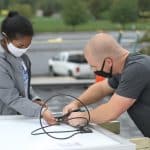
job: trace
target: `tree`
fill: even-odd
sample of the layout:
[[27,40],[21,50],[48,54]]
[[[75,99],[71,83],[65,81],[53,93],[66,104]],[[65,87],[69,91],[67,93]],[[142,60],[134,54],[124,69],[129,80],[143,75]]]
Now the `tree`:
[[64,0],[63,5],[63,10],[62,15],[65,22],[70,25],[75,26],[75,25],[83,23],[87,21],[89,17],[89,11],[88,13],[87,9],[88,11],[87,6],[83,0]]
[[140,11],[150,11],[150,0],[138,0],[139,8]]
[[114,22],[118,22],[122,24],[124,24],[128,22],[132,22],[137,20],[138,16],[138,0],[129,0],[131,1],[123,0],[114,0],[111,10],[111,20]]
[[138,0],[139,12],[139,16],[142,18],[148,18],[149,20],[150,16],[150,0]]
[[37,9],[42,9],[44,13],[44,16],[51,16],[52,14],[60,11],[62,7],[61,0],[41,0],[43,1],[39,0],[38,0],[36,6]]
[[88,0],[88,7],[91,13],[95,18],[96,19],[100,19],[102,16],[102,12],[104,12],[108,11],[111,5],[112,1],[113,0]]
[[9,6],[9,10],[17,11],[22,15],[27,17],[31,17],[33,14],[31,6],[27,4],[16,4]]
[[6,9],[8,7],[9,1],[10,0],[0,0],[0,9]]

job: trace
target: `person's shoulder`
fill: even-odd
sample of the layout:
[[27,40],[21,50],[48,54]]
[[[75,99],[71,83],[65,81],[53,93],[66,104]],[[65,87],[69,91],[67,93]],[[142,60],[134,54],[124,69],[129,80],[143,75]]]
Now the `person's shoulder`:
[[130,53],[128,56],[129,61],[130,60],[134,60],[134,61],[138,60],[139,61],[141,59],[145,59],[146,58],[150,59],[150,56],[143,54],[139,52],[133,52],[135,53]]
[[1,68],[5,69],[4,68],[6,69],[7,67],[7,63],[5,54],[2,52],[0,52],[0,68]]
[[129,54],[129,55],[127,59],[125,64],[125,68],[132,67],[140,67],[144,65],[145,65],[145,63],[149,61],[149,65],[150,63],[150,57],[139,53],[133,53]]
[[144,56],[146,55],[138,54],[140,55],[135,55],[130,57],[126,64],[122,73],[122,77],[125,78],[125,77],[128,78],[133,78],[131,79],[139,78],[143,78],[143,77],[147,78],[148,75],[149,77],[150,71],[150,57]]
[[5,51],[1,44],[1,41],[0,43],[0,57],[3,58],[4,57],[4,53]]
[[4,60],[6,57],[4,54],[4,52],[0,52],[0,60]]

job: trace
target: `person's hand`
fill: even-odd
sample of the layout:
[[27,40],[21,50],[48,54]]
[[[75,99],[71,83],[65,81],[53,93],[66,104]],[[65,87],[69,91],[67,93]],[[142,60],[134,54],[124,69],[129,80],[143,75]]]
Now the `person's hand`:
[[88,115],[87,112],[73,112],[69,115],[68,120],[68,122],[70,125],[75,127],[76,126],[83,126],[87,123],[88,119]]
[[77,102],[74,101],[64,107],[63,110],[63,114],[66,114],[70,112],[79,108],[79,106]]
[[45,103],[44,100],[39,99],[35,99],[34,101],[33,99],[33,102],[38,104],[38,105],[42,106],[45,105],[43,106],[47,108],[49,107],[45,104],[43,103]]
[[56,120],[51,112],[47,109],[46,109],[41,113],[43,114],[41,114],[43,118],[47,123],[51,125],[56,124]]

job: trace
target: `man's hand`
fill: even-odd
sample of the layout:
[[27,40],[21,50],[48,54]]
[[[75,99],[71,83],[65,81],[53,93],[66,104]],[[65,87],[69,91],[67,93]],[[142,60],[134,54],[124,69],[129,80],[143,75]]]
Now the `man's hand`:
[[51,125],[56,124],[56,120],[52,114],[48,109],[46,109],[41,113],[43,114],[41,114],[43,118],[47,123]]
[[66,114],[70,112],[79,108],[79,106],[77,102],[75,101],[72,102],[64,107],[63,112],[63,114]]
[[89,118],[88,119],[88,115],[87,112],[72,112],[68,118],[68,123],[72,126],[84,126],[87,122]]

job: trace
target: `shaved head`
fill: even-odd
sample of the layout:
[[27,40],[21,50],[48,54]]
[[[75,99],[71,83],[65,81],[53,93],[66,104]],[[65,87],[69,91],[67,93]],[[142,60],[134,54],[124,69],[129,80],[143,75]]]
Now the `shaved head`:
[[89,40],[89,41],[85,47],[84,52],[86,58],[91,57],[95,60],[98,61],[102,60],[102,62],[104,58],[108,57],[115,58],[123,54],[125,51],[117,42],[111,35],[104,33],[101,33],[97,34]]

